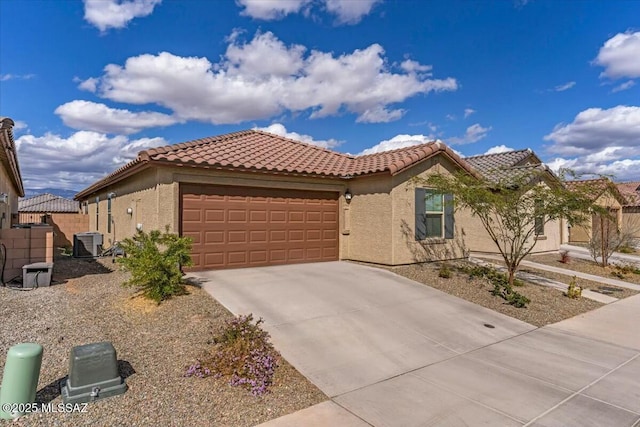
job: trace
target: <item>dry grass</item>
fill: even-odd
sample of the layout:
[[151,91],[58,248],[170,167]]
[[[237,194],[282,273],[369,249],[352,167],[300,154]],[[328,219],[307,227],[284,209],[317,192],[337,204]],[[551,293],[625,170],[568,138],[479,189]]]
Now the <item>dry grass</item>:
[[490,294],[494,286],[485,279],[470,278],[468,274],[453,270],[451,278],[447,279],[438,277],[439,266],[435,264],[423,264],[388,268],[390,271],[474,303],[537,326],[542,326],[560,321],[592,310],[600,307],[604,304],[583,298],[575,299],[567,298],[560,290],[527,283],[515,289],[519,292],[529,298],[532,302],[525,308],[517,308],[508,304],[502,298]]

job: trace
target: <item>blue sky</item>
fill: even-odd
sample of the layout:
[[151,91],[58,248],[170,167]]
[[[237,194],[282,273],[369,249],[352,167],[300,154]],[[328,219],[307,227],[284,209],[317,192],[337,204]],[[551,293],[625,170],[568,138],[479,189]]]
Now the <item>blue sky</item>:
[[256,127],[351,154],[368,153],[439,139],[466,156],[510,149],[531,148],[553,168],[569,167],[582,172],[614,174],[616,180],[640,180],[640,1],[542,1],[280,0],[195,1],[189,0],[128,0],[42,1],[1,0],[0,5],[0,114],[16,120],[15,135],[26,189],[51,187],[79,190],[123,164],[145,148]]

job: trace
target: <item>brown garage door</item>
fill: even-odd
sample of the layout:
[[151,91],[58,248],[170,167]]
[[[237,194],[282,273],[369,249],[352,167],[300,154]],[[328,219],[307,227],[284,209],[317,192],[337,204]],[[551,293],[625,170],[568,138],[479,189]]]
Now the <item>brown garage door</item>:
[[326,192],[282,190],[242,187],[230,187],[190,184],[181,186],[181,234],[193,238],[193,270],[260,266],[338,260],[338,193]]

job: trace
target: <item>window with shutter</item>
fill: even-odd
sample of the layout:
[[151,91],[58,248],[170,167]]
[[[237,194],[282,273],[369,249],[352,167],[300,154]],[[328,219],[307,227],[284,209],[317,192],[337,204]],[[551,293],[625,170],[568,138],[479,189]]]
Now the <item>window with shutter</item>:
[[440,193],[434,190],[429,189],[417,188],[415,191],[415,236],[416,240],[423,240],[429,238],[441,238],[452,239],[454,234],[453,195]]

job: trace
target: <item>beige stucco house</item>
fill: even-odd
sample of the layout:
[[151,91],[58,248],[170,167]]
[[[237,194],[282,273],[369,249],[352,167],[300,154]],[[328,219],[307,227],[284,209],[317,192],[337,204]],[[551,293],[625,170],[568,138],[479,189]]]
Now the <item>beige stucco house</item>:
[[18,162],[16,148],[13,136],[13,129],[14,123],[12,119],[8,118],[0,117],[0,224],[0,229],[10,228],[13,222],[17,222],[18,208],[18,198],[24,196],[24,190]]
[[625,200],[625,201],[622,207],[622,228],[628,230],[633,233],[635,238],[638,239],[638,243],[640,243],[640,182],[627,182],[615,184]]
[[[622,207],[625,202],[624,198],[614,183],[606,178],[598,178],[598,179],[567,181],[567,188],[585,192],[596,205],[606,208],[609,212],[612,222],[617,229],[622,223]],[[569,242],[574,243],[585,243],[590,241],[592,236],[593,230],[598,228],[601,220],[601,216],[597,214],[593,214],[591,220],[581,224],[576,224],[571,226],[569,233]]]
[[[524,149],[498,153],[467,157],[463,159],[474,168],[486,179],[493,182],[507,180],[511,177],[522,172],[534,171],[544,179],[542,185],[561,185],[559,180],[531,149]],[[540,226],[536,226],[534,239],[536,240],[532,253],[555,251],[559,249],[561,244],[568,241],[565,221],[559,220],[546,222],[542,221]],[[459,218],[459,222],[464,224],[463,230],[465,235],[466,248],[471,251],[493,253],[497,251],[495,244],[491,239],[479,220],[461,211]]]
[[193,239],[194,269],[229,268],[343,259],[393,265],[463,256],[461,236],[451,205],[443,202],[450,196],[432,194],[427,188],[417,188],[412,179],[434,173],[450,173],[462,170],[473,175],[477,172],[443,143],[435,142],[364,156],[347,155],[256,130],[249,130],[143,151],[131,162],[77,194],[75,198],[88,207],[89,229],[104,234],[104,247],[134,234],[136,230],[168,229]]

